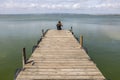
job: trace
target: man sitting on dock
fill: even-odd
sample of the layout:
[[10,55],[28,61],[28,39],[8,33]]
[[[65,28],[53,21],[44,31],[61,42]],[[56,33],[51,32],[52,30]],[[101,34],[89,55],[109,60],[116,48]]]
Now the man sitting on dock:
[[62,30],[61,26],[62,27],[63,26],[61,22],[62,21],[58,21],[57,25],[55,26],[57,26],[57,30]]

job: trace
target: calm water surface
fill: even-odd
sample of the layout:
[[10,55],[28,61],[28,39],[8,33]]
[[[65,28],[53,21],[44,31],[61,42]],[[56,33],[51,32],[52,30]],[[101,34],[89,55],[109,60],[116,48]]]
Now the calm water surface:
[[17,68],[21,68],[22,64],[21,56],[22,48],[25,47],[27,48],[27,57],[31,56],[32,46],[36,44],[39,39],[41,35],[41,30],[44,29],[56,29],[56,26],[55,26],[58,20],[60,20],[63,22],[64,28],[65,29],[70,29],[71,25],[73,28],[73,30],[76,36],[79,38],[80,34],[84,36],[84,46],[87,47],[89,56],[90,56],[99,68],[103,74],[107,79],[114,80],[120,80],[120,33],[120,16],[112,16],[108,15],[104,16],[100,16],[94,15],[95,16],[85,15],[63,14],[49,14],[50,15],[46,14],[42,15],[0,15],[0,80],[13,80],[15,72],[15,71]]

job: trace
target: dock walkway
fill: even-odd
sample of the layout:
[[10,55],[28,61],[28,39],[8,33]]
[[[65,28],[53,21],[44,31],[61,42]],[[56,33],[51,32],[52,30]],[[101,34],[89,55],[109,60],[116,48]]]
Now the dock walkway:
[[105,78],[100,71],[96,66],[96,65],[92,60],[91,62],[90,58],[85,51],[81,46],[77,40],[75,38],[70,31],[66,30],[59,30],[61,31],[55,30],[48,30],[48,31],[45,35],[42,40],[38,45],[38,46],[35,50],[31,56],[28,61],[31,61],[31,63],[28,63],[24,65],[24,70],[20,71],[20,72],[17,77],[16,80],[105,80]]

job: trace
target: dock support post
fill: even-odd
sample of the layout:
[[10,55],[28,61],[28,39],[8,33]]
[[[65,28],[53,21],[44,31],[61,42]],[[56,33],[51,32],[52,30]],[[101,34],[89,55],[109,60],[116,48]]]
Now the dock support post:
[[83,36],[81,34],[80,39],[80,43],[82,49],[83,47]]
[[71,32],[73,32],[73,29],[71,25]]
[[42,35],[44,38],[44,29],[42,29]]
[[22,53],[22,58],[23,67],[24,69],[24,65],[28,62],[26,62],[26,49],[24,47]]
[[73,31],[72,25],[70,31],[73,35],[74,34]]

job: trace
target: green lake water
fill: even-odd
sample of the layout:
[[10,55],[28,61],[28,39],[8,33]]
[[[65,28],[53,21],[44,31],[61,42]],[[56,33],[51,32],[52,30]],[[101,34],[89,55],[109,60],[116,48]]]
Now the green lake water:
[[56,29],[56,24],[58,20],[61,20],[63,24],[63,29],[70,29],[71,25],[73,27],[73,31],[75,35],[79,38],[80,34],[84,36],[84,45],[87,49],[88,50],[88,54],[96,64],[103,74],[108,80],[120,80],[120,16],[110,15],[103,15],[105,16],[97,15],[88,15],[68,14],[53,14],[29,15],[25,14],[27,15],[0,15],[0,80],[12,80],[14,79],[14,75],[17,68],[21,68],[22,66],[22,62],[21,58],[22,48],[25,47],[26,47],[27,51],[27,58],[29,58],[32,52],[32,47],[36,44],[39,39],[41,35],[41,30],[44,29],[44,30],[49,29]]

